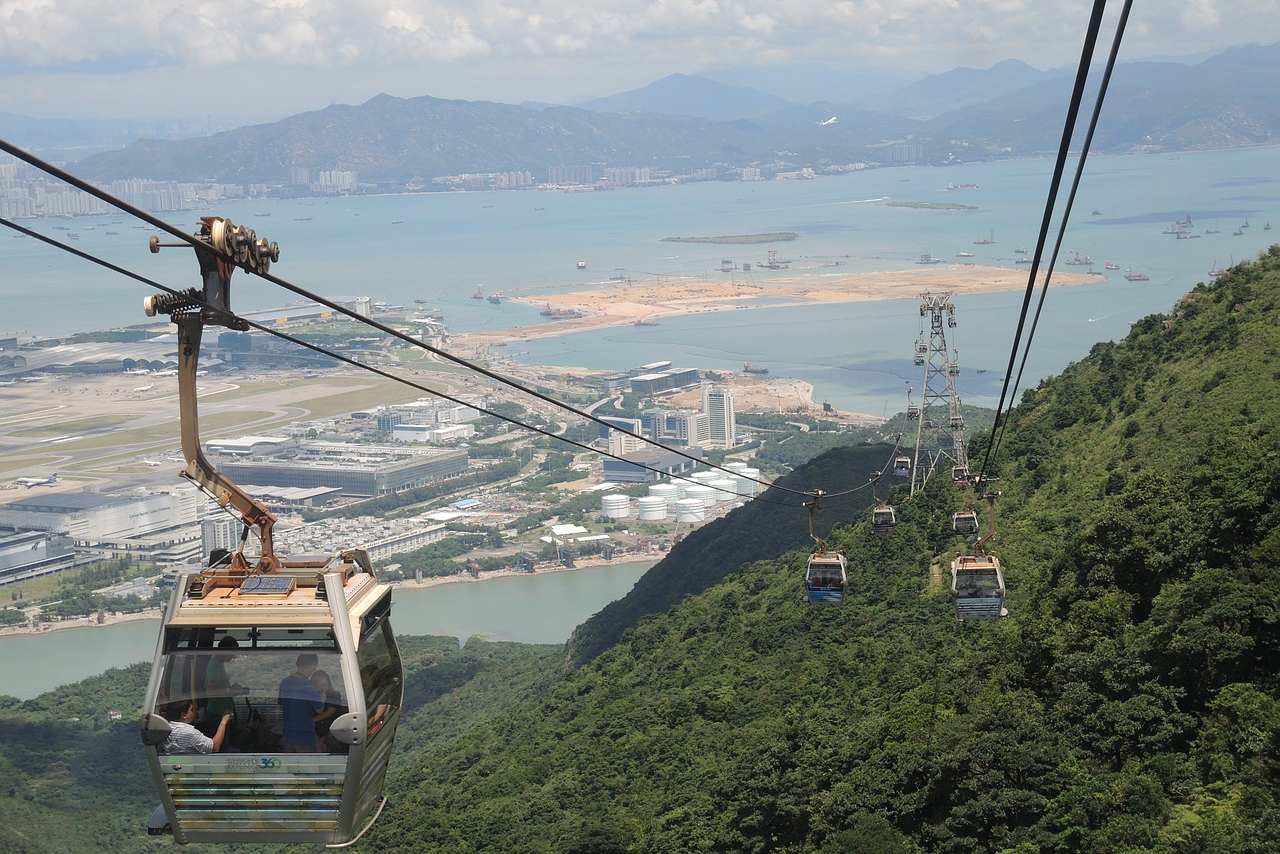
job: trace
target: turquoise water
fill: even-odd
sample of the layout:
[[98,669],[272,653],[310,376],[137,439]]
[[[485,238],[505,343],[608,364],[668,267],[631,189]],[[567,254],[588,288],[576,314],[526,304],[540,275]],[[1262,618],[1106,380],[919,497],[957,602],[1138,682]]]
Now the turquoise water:
[[[949,260],[959,250],[972,250],[980,262],[1012,262],[1014,247],[1032,248],[1052,162],[1042,158],[954,166],[883,169],[804,182],[708,183],[593,193],[505,192],[233,202],[218,205],[216,211],[249,223],[282,246],[279,273],[330,297],[363,294],[405,303],[421,298],[441,307],[455,330],[498,328],[540,320],[532,307],[471,301],[476,285],[513,294],[582,288],[624,273],[634,278],[712,274],[722,257],[760,262],[768,247],[661,243],[662,236],[793,230],[802,237],[775,247],[795,262],[789,274],[903,268],[925,251]],[[1108,314],[1167,304],[1162,285],[1174,293],[1202,278],[1213,262],[1251,256],[1269,241],[1260,226],[1269,215],[1280,222],[1280,163],[1273,148],[1184,154],[1094,157],[1085,178],[1065,248],[1144,270],[1153,280],[1132,295],[1116,273],[1118,306],[1099,291],[1094,299]],[[23,238],[0,235],[0,329],[56,334],[140,321],[143,287]],[[121,216],[33,221],[39,231],[60,224],[82,235],[76,245],[175,285],[195,283],[194,264],[185,249],[148,254],[145,230]],[[256,279],[239,277],[234,302],[241,309],[282,305],[288,295]],[[1222,234],[1178,242],[1159,233],[1164,224],[1188,212],[1200,223],[1220,226]],[[948,212],[886,207],[875,198],[976,204],[978,211]],[[757,340],[751,343],[758,361],[789,357],[795,347]],[[885,349],[896,329],[851,341],[854,350]],[[194,227],[195,211],[166,215],[180,225]],[[1230,233],[1246,215],[1257,223],[1238,239]],[[970,245],[993,228],[998,243],[990,248]],[[946,192],[950,182],[980,184],[978,190]],[[1089,339],[1111,336],[1115,331],[1089,327]],[[588,260],[588,270],[576,271],[575,260]]]
[[[429,588],[397,589],[394,594],[393,621],[398,634],[452,635],[464,640],[477,634],[492,639],[536,643],[562,643],[574,627],[612,601],[625,595],[654,561],[638,561],[577,571],[499,578],[477,583],[447,584]],[[0,693],[28,700],[50,689],[118,667],[153,658],[159,621],[147,620],[106,626],[59,630],[40,635],[19,635],[0,638]]]

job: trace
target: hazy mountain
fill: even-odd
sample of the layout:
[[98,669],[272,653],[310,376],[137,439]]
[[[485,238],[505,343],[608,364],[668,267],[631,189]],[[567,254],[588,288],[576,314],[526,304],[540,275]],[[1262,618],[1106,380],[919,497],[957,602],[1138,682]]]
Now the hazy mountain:
[[[1126,150],[1141,146],[1175,149],[1233,146],[1266,142],[1280,137],[1280,103],[1273,96],[1280,84],[1280,45],[1235,48],[1197,64],[1144,62],[1123,64],[1115,71],[1094,144],[1100,150]],[[1054,77],[976,105],[936,117],[927,124],[925,132],[940,137],[970,139],[1023,152],[1056,149],[1072,81],[1065,77]],[[1089,86],[1081,119],[1085,122],[1097,88]]]
[[1018,91],[1047,79],[1058,77],[1059,73],[1042,71],[1017,60],[1005,60],[985,69],[959,67],[943,73],[932,75],[877,97],[866,98],[865,104],[872,108],[916,118],[929,118],[949,111],[983,103],[1012,92]]
[[736,66],[705,72],[703,76],[731,85],[749,87],[783,98],[794,103],[807,104],[819,101],[847,104],[852,103],[864,103],[880,98],[887,92],[894,91],[917,79],[920,75],[914,72],[872,67],[853,69],[837,69],[822,64],[800,63],[776,63],[778,64]]
[[446,100],[427,96],[406,99],[380,95],[360,105],[339,105],[185,142],[140,141],[120,151],[88,157],[78,165],[81,172],[95,178],[139,176],[170,180],[200,176],[231,181],[282,181],[292,166],[351,169],[368,181],[398,181],[467,172],[528,169],[542,175],[548,166],[606,162],[617,165],[682,166],[749,159],[772,148],[762,126],[739,122],[715,123],[694,117],[603,113],[577,108],[549,106],[539,109],[481,101]]
[[177,138],[209,132],[206,124],[186,121],[159,120],[151,121],[48,118],[0,112],[0,137],[19,145],[47,152],[52,151],[63,153],[79,150],[82,157],[86,150],[98,150],[122,147],[142,137]]
[[756,116],[780,110],[791,105],[784,99],[753,88],[731,85],[704,77],[684,74],[671,74],[643,87],[579,103],[578,107],[595,111],[617,113],[656,113],[670,115],[692,116],[721,121]]

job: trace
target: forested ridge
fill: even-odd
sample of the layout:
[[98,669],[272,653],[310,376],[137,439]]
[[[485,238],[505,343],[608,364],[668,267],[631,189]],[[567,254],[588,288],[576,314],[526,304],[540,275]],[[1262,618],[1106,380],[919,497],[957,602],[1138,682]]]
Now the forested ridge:
[[[899,527],[890,538],[872,535],[866,506],[830,508],[831,542],[850,558],[850,594],[838,609],[802,603],[803,513],[755,502],[685,546],[687,580],[646,585],[647,595],[576,637],[569,671],[561,648],[404,638],[409,698],[389,781],[390,805],[359,850],[419,852],[1003,852],[1269,852],[1280,850],[1280,366],[1280,250],[1189,293],[1167,314],[1144,318],[1121,342],[1098,344],[1086,358],[1022,396],[995,464],[997,507],[979,506],[985,531],[999,527],[991,547],[1005,563],[1010,615],[1000,622],[959,624],[945,589],[948,562],[965,544],[950,532],[950,513],[975,501],[939,477],[910,502],[897,490]],[[105,850],[155,850],[139,829],[153,798],[131,720],[99,732],[68,720],[98,692],[141,693],[140,672],[118,671],[25,703],[0,702],[0,758],[13,791],[0,799],[0,848],[24,851],[81,850],[80,841],[96,838]],[[848,456],[840,473],[826,454],[796,473],[829,489],[833,478],[867,476]],[[734,536],[757,543],[742,553],[723,548]],[[885,453],[881,448],[848,448],[831,454]],[[975,466],[983,459],[985,435],[974,442]]]
[[1275,666],[1280,656],[1280,253],[1273,253],[1185,296],[1169,314],[1144,318],[1124,341],[1097,345],[1085,359],[1026,394],[1012,420],[1000,458],[998,515],[984,507],[983,526],[1000,525],[994,546],[1008,569],[1010,617],[997,623],[958,624],[930,564],[945,568],[962,543],[950,534],[948,515],[967,500],[940,478],[899,510],[900,524],[892,538],[872,536],[865,513],[831,538],[850,557],[850,596],[841,608],[814,608],[801,603],[802,551],[749,565],[668,612],[641,620],[619,643],[559,681],[542,698],[408,753],[393,776],[398,798],[366,846],[368,850],[509,851],[992,851],[1279,851],[1280,713]]

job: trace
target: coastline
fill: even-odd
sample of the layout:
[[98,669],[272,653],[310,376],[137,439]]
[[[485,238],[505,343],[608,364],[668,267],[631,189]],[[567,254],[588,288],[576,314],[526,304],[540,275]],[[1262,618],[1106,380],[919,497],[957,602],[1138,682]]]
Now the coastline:
[[[662,318],[733,311],[911,298],[926,290],[944,290],[963,295],[1022,290],[1026,285],[1027,273],[1020,268],[986,265],[946,264],[915,269],[824,275],[801,275],[770,278],[759,283],[691,278],[559,293],[509,297],[511,302],[579,312],[579,316],[501,330],[468,332],[456,336],[469,346],[483,346],[561,336],[625,325],[646,325]],[[1073,286],[1106,283],[1104,276],[1055,271],[1054,285]]]
[[[409,589],[426,588],[455,583],[480,583],[502,577],[523,577],[618,565],[652,559],[656,562],[666,556],[664,552],[653,552],[642,555],[630,554],[609,560],[598,558],[588,558],[577,561],[574,567],[568,568],[558,564],[541,566],[536,566],[532,573],[509,569],[487,572],[477,577],[462,575],[443,576],[423,579],[388,582],[393,589]],[[106,615],[102,622],[98,622],[96,616],[70,618],[50,623],[43,623],[33,628],[25,625],[0,627],[0,638],[29,635],[40,635],[67,629],[86,628],[100,628],[125,623],[161,619],[163,606],[132,613]]]

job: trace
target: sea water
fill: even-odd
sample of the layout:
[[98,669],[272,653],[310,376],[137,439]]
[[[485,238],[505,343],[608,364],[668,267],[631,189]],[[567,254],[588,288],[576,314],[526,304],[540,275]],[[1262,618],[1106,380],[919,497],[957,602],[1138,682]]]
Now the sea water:
[[[514,576],[420,588],[397,588],[393,595],[393,624],[398,634],[455,636],[464,641],[472,636],[531,643],[563,643],[574,627],[610,602],[623,596],[655,561],[649,560],[586,568],[577,571]],[[107,669],[150,660],[155,652],[159,622],[152,619],[110,625],[54,630],[43,634],[0,636],[0,694],[29,699],[58,686],[101,673]]]
[[[807,181],[717,182],[581,193],[515,191],[222,202],[201,213],[221,213],[254,227],[282,247],[277,273],[329,297],[364,295],[410,306],[418,299],[442,311],[454,331],[504,328],[541,321],[536,307],[471,299],[475,292],[531,295],[607,285],[612,276],[675,282],[680,276],[717,276],[721,258],[752,262],[754,278],[909,268],[923,252],[954,262],[957,251],[974,251],[974,262],[1013,265],[1015,248],[1034,248],[1052,163],[1047,157],[945,166],[878,169]],[[1091,157],[1064,249],[1093,256],[1098,271],[1107,259],[1152,276],[1147,286],[1126,289],[1121,270],[1106,275],[1111,292],[1095,288],[1082,322],[1120,319],[1109,326],[1086,326],[1089,340],[1112,337],[1139,313],[1166,306],[1172,296],[1205,277],[1210,266],[1250,257],[1271,241],[1261,225],[1272,215],[1280,223],[1280,165],[1275,147],[1211,152]],[[140,302],[147,288],[28,239],[0,234],[0,328],[13,333],[62,334],[142,321]],[[188,249],[149,254],[145,243],[153,231],[121,215],[28,221],[28,226],[66,240],[67,228],[81,235],[75,245],[177,287],[197,284],[196,269]],[[738,234],[794,230],[800,239],[771,245],[710,245],[661,242],[667,236]],[[293,296],[253,277],[239,275],[232,290],[240,310],[285,305]],[[871,327],[872,336],[839,335],[852,351],[898,352],[899,326]],[[743,341],[754,362],[796,357],[796,339]],[[1186,214],[1221,233],[1181,242],[1160,233],[1169,222]],[[888,200],[972,205],[973,211],[926,210],[886,206]],[[793,264],[775,275],[758,267],[771,247]],[[162,215],[182,227],[194,228],[198,213],[190,211]],[[966,307],[966,318],[988,309],[1003,323],[998,304],[980,301]],[[1075,327],[1041,330],[1046,342],[1079,335]],[[1241,238],[1231,233],[1247,216],[1253,224]],[[611,355],[604,353],[588,367],[606,367]],[[978,189],[947,191],[947,185],[967,183]],[[973,245],[994,231],[995,245]],[[1073,358],[1080,350],[1067,346],[1058,352]]]

